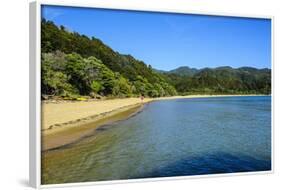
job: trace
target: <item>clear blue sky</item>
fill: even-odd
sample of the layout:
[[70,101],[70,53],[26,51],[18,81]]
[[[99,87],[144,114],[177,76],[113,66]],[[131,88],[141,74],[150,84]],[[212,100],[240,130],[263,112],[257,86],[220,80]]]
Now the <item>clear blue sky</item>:
[[258,19],[227,17],[207,16],[184,14],[175,14],[148,12],[142,12],[118,10],[96,9],[52,6],[43,6],[42,11],[42,16],[48,20],[52,20],[57,25],[63,25],[68,29],[91,37],[93,36],[100,39],[116,51],[123,54],[129,54],[157,69],[166,70],[174,69],[180,66],[186,66],[198,68],[225,66],[230,66],[235,68],[243,66],[248,66],[260,68],[271,68],[271,21],[268,19]]

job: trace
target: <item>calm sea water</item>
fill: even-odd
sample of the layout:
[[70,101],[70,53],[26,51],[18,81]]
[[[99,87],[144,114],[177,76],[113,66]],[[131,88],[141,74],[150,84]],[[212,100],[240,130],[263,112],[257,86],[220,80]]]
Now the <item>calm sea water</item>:
[[158,101],[147,104],[142,112],[126,120],[99,128],[96,134],[87,138],[80,142],[63,149],[49,152],[43,155],[42,166],[42,180],[44,184],[124,179],[191,175],[257,171],[271,170],[271,96],[261,96],[259,97],[229,97],[185,99]]

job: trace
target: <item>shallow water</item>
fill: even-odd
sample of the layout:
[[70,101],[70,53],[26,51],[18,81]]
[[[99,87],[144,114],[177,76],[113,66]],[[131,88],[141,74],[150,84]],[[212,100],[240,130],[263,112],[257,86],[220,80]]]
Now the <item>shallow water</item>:
[[42,153],[42,184],[94,181],[155,177],[224,173],[234,172],[263,171],[271,169],[271,96],[259,96],[257,97],[225,97],[169,100],[157,101],[147,104],[142,112],[124,121],[102,127],[94,134],[77,143],[66,148]]

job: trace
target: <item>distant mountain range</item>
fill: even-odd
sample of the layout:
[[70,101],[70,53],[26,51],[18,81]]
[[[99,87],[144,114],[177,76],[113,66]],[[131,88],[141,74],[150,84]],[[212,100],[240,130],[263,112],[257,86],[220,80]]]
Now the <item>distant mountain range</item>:
[[224,66],[213,68],[207,68],[207,67],[202,69],[192,68],[191,68],[187,66],[181,66],[177,68],[169,71],[160,70],[154,69],[156,71],[160,73],[172,74],[176,74],[180,76],[189,76],[189,77],[193,76],[203,70],[209,70],[207,69],[214,70],[237,70],[249,72],[269,72],[272,70],[267,68],[259,69],[252,67],[241,67],[236,69],[229,66]]
[[182,93],[189,92],[207,92],[205,91],[214,92],[223,92],[234,93],[238,91],[240,92],[255,93],[269,94],[271,91],[271,69],[266,68],[260,69],[255,68],[251,67],[247,67],[233,68],[229,66],[226,66],[214,68],[210,68],[196,69],[185,66],[169,71],[159,71],[167,77],[169,82],[174,85],[178,92]]

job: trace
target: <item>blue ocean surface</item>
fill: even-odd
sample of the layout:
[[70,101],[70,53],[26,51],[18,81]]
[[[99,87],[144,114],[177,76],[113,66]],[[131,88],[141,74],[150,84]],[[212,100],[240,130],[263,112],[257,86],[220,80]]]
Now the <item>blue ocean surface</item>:
[[214,174],[271,170],[271,96],[248,96],[246,97],[219,97],[165,100],[152,102],[146,105],[140,113],[128,119],[101,128],[92,136],[68,148],[48,153],[49,159],[54,159],[45,168],[42,176],[44,183],[60,183],[107,180],[130,179],[156,177],[182,176],[208,174]]

